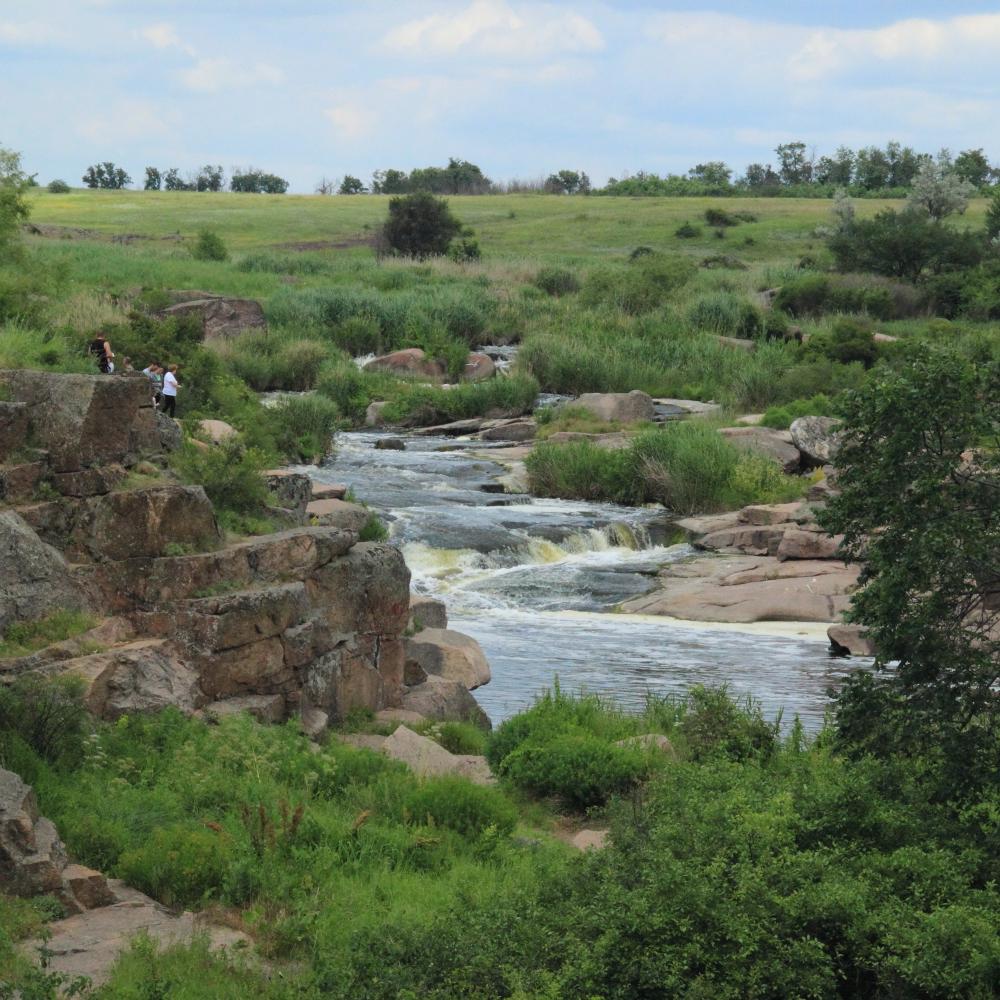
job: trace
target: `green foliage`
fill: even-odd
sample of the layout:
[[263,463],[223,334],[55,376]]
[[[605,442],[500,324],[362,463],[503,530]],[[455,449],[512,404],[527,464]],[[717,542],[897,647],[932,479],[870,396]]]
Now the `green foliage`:
[[557,297],[577,292],[580,288],[580,283],[575,273],[566,269],[557,267],[543,267],[537,273],[533,283],[548,294]]
[[563,498],[627,503],[634,500],[633,463],[627,450],[607,449],[585,440],[561,443],[543,442],[531,450],[526,459],[530,490],[537,495]]
[[765,721],[759,704],[748,698],[739,706],[730,696],[726,688],[709,688],[699,685],[691,688],[683,715],[676,729],[688,759],[702,761],[718,757],[735,761],[746,761],[758,758],[767,758],[778,749],[779,723]]
[[480,260],[482,256],[478,241],[468,236],[464,236],[460,239],[453,240],[447,251],[447,257],[457,263],[467,263]]
[[[996,367],[976,368],[951,354],[919,348],[895,368],[877,369],[862,390],[847,396],[844,408],[846,437],[837,458],[839,493],[823,517],[824,526],[845,536],[844,551],[849,559],[865,558],[864,587],[852,598],[852,618],[867,627],[877,648],[879,664],[898,663],[879,683],[897,687],[907,706],[910,723],[931,739],[934,727],[945,726],[961,730],[982,725],[994,733],[997,722],[995,686],[1000,649],[996,636],[998,580],[995,567],[1000,564],[1000,509],[991,499],[1000,477],[996,462],[1000,415]],[[962,455],[969,447],[978,449],[971,464]]]
[[132,182],[129,174],[122,168],[116,166],[112,161],[106,161],[88,166],[82,178],[86,187],[93,189],[99,189],[120,190],[127,187]]
[[70,185],[60,179],[51,180],[46,187],[48,192],[54,194],[65,194],[71,191]]
[[404,801],[404,815],[414,823],[451,829],[465,837],[477,837],[491,829],[501,836],[510,835],[517,821],[517,811],[509,801],[495,789],[474,784],[457,775],[429,779],[412,791]]
[[389,202],[389,215],[380,232],[387,252],[418,259],[442,255],[447,252],[452,241],[461,231],[462,225],[452,214],[446,200],[436,197],[427,191],[417,191],[409,195],[393,197]]
[[8,625],[0,638],[0,659],[23,656],[91,629],[96,621],[89,615],[79,611],[60,610],[52,613],[42,619],[18,622]]
[[684,257],[667,257],[643,255],[624,268],[605,267],[593,270],[587,276],[581,289],[580,298],[582,304],[589,307],[607,306],[630,315],[639,315],[661,306],[675,292],[688,282],[694,274],[694,265]]
[[845,316],[835,322],[829,332],[814,335],[804,349],[803,356],[807,358],[820,355],[844,365],[856,362],[861,363],[866,369],[871,367],[879,357],[879,345],[875,342],[871,322]]
[[454,386],[450,389],[398,382],[383,413],[386,422],[423,426],[494,413],[515,416],[531,411],[538,394],[538,382],[530,376],[519,375]]
[[986,215],[985,225],[986,237],[991,243],[1000,237],[1000,189],[995,189],[991,195]]
[[679,238],[688,239],[697,238],[701,236],[702,232],[701,228],[688,222],[690,221],[685,221],[681,226],[676,229],[674,235]]
[[334,402],[319,394],[286,397],[266,411],[268,424],[273,428],[273,438],[281,454],[305,463],[317,463],[330,454],[333,448],[333,437],[341,422],[339,409]]
[[377,514],[372,513],[368,518],[359,533],[359,540],[363,542],[385,542],[389,536],[389,531]]
[[[23,172],[20,154],[0,146],[0,265],[7,263],[19,255],[20,243],[20,227],[30,214],[30,207],[26,198],[26,192],[28,188],[28,176]],[[0,313],[0,318],[10,314],[5,310]],[[2,305],[2,289],[0,289],[0,305]]]
[[710,207],[704,211],[704,217],[708,225],[714,228],[727,227],[731,227],[739,225],[742,220],[735,215],[724,209],[717,207]]
[[225,261],[229,259],[229,252],[221,236],[215,231],[207,227],[200,230],[196,241],[191,250],[192,255],[196,260],[211,261]]
[[259,251],[242,256],[235,265],[240,272],[253,273],[258,272],[285,275],[314,275],[331,273],[333,269],[331,261],[326,258],[314,254],[300,253],[279,254],[266,251]]
[[783,282],[774,301],[774,307],[796,317],[813,316],[825,313],[866,313],[876,319],[886,320],[916,316],[925,311],[925,297],[908,286],[871,276],[833,275],[809,272]]
[[8,685],[0,687],[0,762],[12,765],[24,746],[44,761],[54,763],[78,759],[87,718],[83,703],[83,682],[75,677],[45,679],[35,675],[23,675]]
[[230,190],[239,193],[275,194],[285,194],[288,188],[288,181],[281,177],[255,168],[234,170],[230,179]]
[[184,482],[203,486],[218,514],[252,514],[261,512],[266,506],[270,496],[262,472],[270,466],[267,454],[248,446],[237,436],[203,448],[187,442],[171,456],[171,466]]
[[703,295],[694,300],[687,310],[688,322],[697,329],[720,335],[742,338],[753,338],[764,332],[764,318],[759,309],[747,300],[733,293],[721,291]]
[[765,413],[761,422],[763,426],[779,429],[787,429],[795,419],[805,416],[829,416],[834,414],[833,404],[830,397],[822,393],[818,393],[807,399],[794,400],[780,405],[769,407]]

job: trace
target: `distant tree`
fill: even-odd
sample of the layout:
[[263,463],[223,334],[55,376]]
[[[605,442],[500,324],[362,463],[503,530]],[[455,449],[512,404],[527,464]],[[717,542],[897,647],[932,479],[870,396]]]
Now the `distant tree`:
[[355,195],[365,193],[366,189],[362,181],[358,178],[351,175],[345,175],[338,189],[338,194],[343,195]]
[[166,190],[171,191],[183,191],[190,190],[191,186],[187,181],[182,178],[178,169],[174,167],[168,170],[163,178],[163,185]]
[[446,200],[436,197],[428,192],[421,191],[403,196],[394,197],[390,200],[388,217],[380,232],[380,240],[386,251],[405,256],[420,258],[443,255],[447,252],[451,242],[462,230],[461,224],[452,214]]
[[853,177],[855,154],[849,147],[841,146],[833,156],[824,156],[819,159],[814,170],[814,178],[818,183],[835,185],[845,187],[851,184]]
[[193,186],[197,191],[201,191],[218,192],[223,190],[224,184],[224,172],[221,165],[206,165],[199,170],[194,179]]
[[161,190],[163,178],[160,170],[155,167],[147,166],[145,170],[144,190]]
[[248,193],[281,194],[286,193],[288,186],[288,182],[277,175],[268,173],[255,168],[237,169],[233,171],[230,182],[230,188],[233,192]]
[[925,161],[915,177],[907,200],[910,207],[923,211],[933,220],[938,221],[952,214],[964,214],[970,198],[975,194],[975,187],[957,174],[950,156],[945,149],[934,159]]
[[804,142],[792,142],[777,146],[775,150],[779,164],[779,174],[782,182],[786,185],[794,185],[808,183],[812,180],[813,164],[807,154],[807,148]]
[[892,170],[891,165],[884,151],[877,147],[871,146],[858,150],[855,162],[855,182],[861,187],[867,190],[878,190],[888,185]]
[[30,208],[25,196],[29,179],[22,166],[21,154],[0,146],[0,262],[16,257],[20,250],[20,226],[30,215]]
[[334,194],[337,188],[336,182],[324,176],[317,183],[314,190],[317,195],[329,196]]
[[449,183],[449,189],[451,194],[481,194],[488,193],[492,184],[491,180],[484,174],[480,167],[468,161],[454,158],[450,158],[445,170]]
[[59,194],[69,193],[71,189],[68,183],[60,179],[54,179],[48,183],[47,187],[48,193]]
[[544,189],[547,193],[560,194],[585,194],[590,192],[590,179],[586,173],[569,170],[561,170],[551,175],[544,181]]
[[991,177],[992,169],[983,149],[966,150],[958,154],[954,161],[954,171],[958,177],[977,187],[982,187],[989,183]]
[[405,172],[392,168],[382,171],[374,171],[371,187],[372,193],[379,194],[404,194],[410,190],[408,176]]
[[729,187],[733,171],[722,161],[711,161],[698,164],[689,170],[688,174],[691,179],[699,181],[711,187],[720,188]]
[[1000,239],[1000,187],[993,192],[986,214],[986,231],[987,237],[992,243]]
[[743,183],[750,188],[757,188],[774,187],[780,184],[781,179],[771,166],[758,163],[752,163],[747,166]]
[[89,166],[85,172],[82,179],[86,187],[94,189],[123,189],[131,183],[131,179],[127,172],[110,161],[105,161],[101,163]]
[[926,154],[917,154],[911,147],[903,146],[898,142],[890,141],[887,145],[885,151],[885,160],[888,166],[888,173],[886,185],[890,187],[910,187],[920,168],[928,158]]

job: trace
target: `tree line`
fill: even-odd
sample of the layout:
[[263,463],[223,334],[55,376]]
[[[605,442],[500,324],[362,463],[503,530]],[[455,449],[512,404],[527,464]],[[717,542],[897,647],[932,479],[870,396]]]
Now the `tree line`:
[[[192,191],[220,192],[226,189],[225,173],[221,165],[207,165],[182,177],[179,168],[174,167],[164,170],[151,166],[146,166],[143,190]],[[229,191],[243,193],[285,194],[289,186],[288,181],[275,174],[255,168],[234,168],[228,182]],[[133,180],[126,170],[108,160],[88,167],[81,178],[87,188],[118,190],[127,188]]]

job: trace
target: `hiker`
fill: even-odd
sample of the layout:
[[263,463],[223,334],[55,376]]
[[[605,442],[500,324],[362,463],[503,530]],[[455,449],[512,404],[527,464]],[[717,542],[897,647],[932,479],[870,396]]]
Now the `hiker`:
[[102,332],[98,332],[89,346],[89,353],[94,356],[100,371],[105,374],[110,374],[114,372],[113,354],[110,343]]
[[130,373],[134,373],[135,370],[130,357],[126,356],[123,360],[122,367],[122,374]]
[[176,376],[178,365],[174,364],[168,367],[163,377],[163,387],[162,392],[164,413],[170,417],[174,417],[175,413],[177,390],[181,387],[178,382]]
[[163,368],[158,362],[152,361],[147,367],[143,369],[142,373],[149,379],[151,387],[152,397],[154,407],[159,407],[162,401]]

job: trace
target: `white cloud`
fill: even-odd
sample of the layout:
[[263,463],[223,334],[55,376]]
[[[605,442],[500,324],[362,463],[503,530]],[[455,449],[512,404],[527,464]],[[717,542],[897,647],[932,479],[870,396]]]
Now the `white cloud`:
[[225,57],[203,57],[198,59],[193,66],[180,73],[181,82],[189,89],[204,92],[215,92],[228,89],[235,89],[262,84],[273,85],[283,83],[284,75],[280,69],[265,63],[258,62],[251,65],[243,65]]
[[427,55],[453,54],[464,50],[494,56],[537,58],[557,52],[591,52],[603,49],[604,39],[592,21],[563,8],[541,4],[521,5],[516,9],[502,0],[476,0],[471,5],[454,14],[437,14],[404,23],[391,31],[383,38],[383,45],[390,50]]
[[370,133],[373,129],[375,122],[375,115],[371,109],[367,109],[359,104],[342,103],[328,109],[323,113],[333,125],[336,132],[343,140],[354,140]]
[[176,116],[171,112],[163,112],[150,102],[128,99],[118,101],[101,113],[83,116],[76,122],[75,131],[83,138],[96,143],[132,140],[145,140],[168,135],[178,124]]
[[55,40],[57,36],[55,31],[48,25],[41,22],[23,22],[19,23],[4,21],[0,21],[0,44],[15,45],[30,45],[41,44]]
[[166,23],[156,23],[140,30],[140,35],[157,48],[162,49],[181,46],[181,42],[173,25]]

